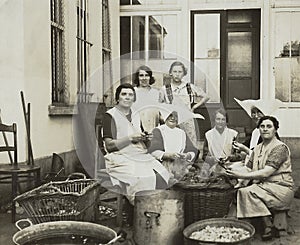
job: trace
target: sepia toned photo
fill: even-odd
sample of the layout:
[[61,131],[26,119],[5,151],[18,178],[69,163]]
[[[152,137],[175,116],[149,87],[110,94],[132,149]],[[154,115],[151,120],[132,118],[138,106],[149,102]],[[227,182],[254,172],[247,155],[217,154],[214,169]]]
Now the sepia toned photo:
[[75,244],[98,245],[191,245],[196,244],[295,245],[300,243],[300,128],[297,123],[300,118],[300,29],[297,24],[300,20],[300,0],[0,0],[1,45],[0,52],[0,245],[68,245]]

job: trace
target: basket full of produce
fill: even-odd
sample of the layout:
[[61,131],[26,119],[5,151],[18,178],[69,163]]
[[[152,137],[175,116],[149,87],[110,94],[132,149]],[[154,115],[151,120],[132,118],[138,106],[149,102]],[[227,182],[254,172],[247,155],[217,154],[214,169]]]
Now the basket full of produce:
[[191,169],[189,173],[185,175],[181,181],[174,185],[174,189],[181,191],[185,194],[185,224],[186,226],[197,221],[210,218],[220,218],[224,217],[228,213],[230,205],[234,197],[234,186],[226,176],[222,175],[218,175],[207,178],[203,178],[198,170]]
[[185,245],[214,244],[240,244],[246,245],[251,244],[251,240],[255,233],[255,228],[249,223],[242,221],[234,219],[218,218],[208,219],[199,221],[192,224],[185,228],[183,232],[184,236]]

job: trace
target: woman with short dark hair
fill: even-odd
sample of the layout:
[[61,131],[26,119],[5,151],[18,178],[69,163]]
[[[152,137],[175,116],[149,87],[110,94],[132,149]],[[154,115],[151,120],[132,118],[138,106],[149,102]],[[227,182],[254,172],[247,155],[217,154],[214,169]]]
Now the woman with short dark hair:
[[160,117],[159,110],[156,105],[159,101],[159,90],[150,86],[155,83],[155,79],[154,79],[152,71],[148,66],[142,65],[137,70],[134,76],[134,84],[136,85],[135,89],[136,95],[136,103],[132,106],[136,106],[141,118],[141,123],[143,131],[150,133],[152,132],[153,128],[157,127],[160,123]]
[[147,190],[153,190],[158,187],[157,178],[162,181],[161,182],[159,187],[167,187],[169,176],[168,171],[154,157],[147,153],[147,149],[145,144],[148,140],[148,134],[142,132],[139,114],[131,108],[135,98],[135,90],[131,84],[121,84],[116,90],[115,96],[117,104],[111,109],[106,112],[103,119],[103,137],[106,149],[108,154],[104,155],[107,173],[110,175],[113,185],[120,185],[120,182],[126,184],[125,189],[123,194],[127,195],[128,199],[132,204],[136,192]]

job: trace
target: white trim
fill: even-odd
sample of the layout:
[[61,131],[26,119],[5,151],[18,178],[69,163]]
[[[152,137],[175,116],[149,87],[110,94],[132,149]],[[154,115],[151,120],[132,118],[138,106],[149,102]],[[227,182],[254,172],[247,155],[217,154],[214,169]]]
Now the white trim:
[[123,5],[121,6],[120,7],[120,12],[121,14],[127,12],[127,13],[138,12],[155,12],[174,11],[181,11],[182,7],[179,5],[140,5]]

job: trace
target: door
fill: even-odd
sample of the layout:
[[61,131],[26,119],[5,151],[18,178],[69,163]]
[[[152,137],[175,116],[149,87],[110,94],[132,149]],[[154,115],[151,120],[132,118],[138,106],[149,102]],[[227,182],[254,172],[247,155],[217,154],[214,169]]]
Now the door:
[[241,100],[248,99],[255,99],[259,98],[259,91],[260,83],[259,79],[260,69],[260,10],[235,10],[213,11],[192,11],[191,16],[191,54],[193,66],[192,75],[192,81],[197,85],[204,89],[209,95],[211,99],[206,105],[206,108],[201,108],[200,111],[207,119],[199,125],[203,136],[204,132],[212,127],[211,123],[213,111],[223,106],[227,111],[229,118],[229,125],[232,127],[239,127],[243,130],[249,131],[252,126],[250,118],[234,100],[235,97]]

